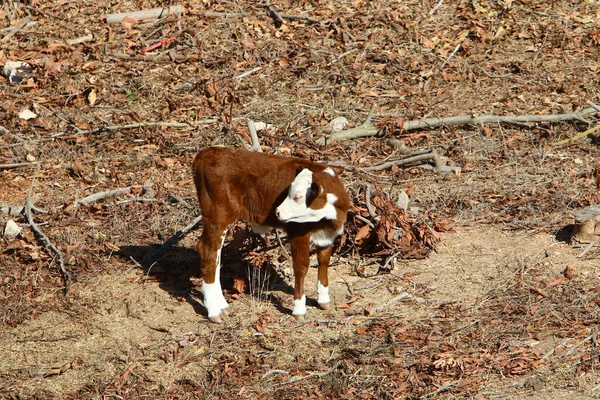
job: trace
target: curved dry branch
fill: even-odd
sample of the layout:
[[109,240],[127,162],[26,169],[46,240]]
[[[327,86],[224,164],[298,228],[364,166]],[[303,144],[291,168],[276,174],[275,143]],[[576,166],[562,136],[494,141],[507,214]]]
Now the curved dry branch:
[[[451,125],[474,125],[496,123],[518,124],[522,126],[523,123],[532,122],[536,123],[547,122],[554,122],[572,120],[582,121],[588,123],[584,117],[598,113],[598,109],[591,107],[583,110],[569,113],[545,115],[519,115],[507,116],[487,115],[475,116],[467,115],[442,118],[426,118],[418,120],[405,121],[402,128],[405,131],[432,128]],[[371,123],[369,118],[362,124],[354,128],[335,133],[323,138],[318,139],[317,144],[326,144],[332,141],[340,141],[364,137],[377,135],[380,129]]]

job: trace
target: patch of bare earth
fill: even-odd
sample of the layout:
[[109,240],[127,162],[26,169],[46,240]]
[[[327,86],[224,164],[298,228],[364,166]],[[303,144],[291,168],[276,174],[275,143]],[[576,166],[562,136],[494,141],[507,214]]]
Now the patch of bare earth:
[[[25,60],[32,68],[18,85],[0,76],[0,228],[11,219],[24,229],[17,237],[0,237],[0,398],[367,398],[582,399],[599,397],[597,330],[600,307],[596,247],[579,257],[583,250],[567,244],[572,211],[598,202],[597,138],[592,134],[565,146],[552,145],[597,125],[597,115],[553,123],[450,125],[412,131],[401,129],[407,120],[460,115],[552,115],[588,108],[598,101],[600,46],[599,6],[596,2],[434,1],[271,1],[272,9],[253,1],[184,1],[182,16],[107,25],[105,14],[164,6],[161,1],[31,1],[5,3],[0,10],[0,64]],[[271,124],[258,134],[264,151],[333,163],[352,199],[353,207],[330,268],[333,307],[326,311],[316,308],[316,270],[310,269],[308,280],[309,313],[304,321],[293,320],[289,256],[273,235],[268,246],[241,236],[244,226],[235,226],[227,239],[223,282],[233,315],[224,325],[208,324],[198,286],[195,248],[201,225],[168,249],[159,246],[199,215],[189,168],[197,149],[211,145],[241,146],[249,137],[246,119]],[[373,171],[370,167],[405,156],[400,140],[410,151],[434,150],[461,174],[444,174],[413,165]],[[334,117],[347,117],[351,127],[363,124],[371,109],[381,135],[319,145]],[[29,201],[35,204],[33,220],[63,255],[63,267],[72,280],[67,294],[59,259],[29,227],[23,213],[9,213]],[[408,213],[394,204],[401,189],[411,196]],[[118,195],[85,202],[87,196],[122,188]]]

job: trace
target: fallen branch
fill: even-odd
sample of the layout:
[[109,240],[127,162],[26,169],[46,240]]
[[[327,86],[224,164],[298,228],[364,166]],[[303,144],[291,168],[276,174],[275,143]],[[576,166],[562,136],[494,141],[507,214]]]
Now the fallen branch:
[[397,302],[406,298],[411,298],[414,296],[408,292],[404,292],[383,303],[371,308],[367,310],[369,314],[372,314],[379,310],[392,305]]
[[376,213],[371,203],[371,189],[370,184],[366,184],[365,195],[365,203],[368,211],[371,218],[377,222],[380,218]]
[[80,204],[87,205],[94,202],[105,199],[109,197],[112,197],[128,193],[130,193],[132,189],[136,188],[140,188],[143,186],[137,185],[132,186],[110,190],[105,191],[93,194],[77,200],[73,203],[76,205]]
[[341,362],[337,362],[332,368],[324,372],[316,373],[312,372],[308,372],[308,375],[293,378],[286,382],[281,383],[276,386],[281,386],[291,384],[296,382],[314,377],[323,377],[328,375],[335,371],[341,364]]
[[26,162],[28,163],[24,163],[4,164],[0,164],[0,170],[13,169],[15,169],[25,167],[32,165],[37,164],[36,162]]
[[[0,213],[11,215],[18,215],[23,214],[26,206],[22,205],[23,206],[0,206]],[[49,214],[49,212],[38,208],[34,206],[35,200],[32,200],[32,203],[31,210],[41,214]]]
[[114,24],[121,23],[126,17],[138,20],[158,19],[167,16],[172,15],[181,16],[183,12],[183,8],[178,5],[173,5],[175,6],[164,7],[142,10],[131,12],[108,14],[105,21],[109,24]]
[[[106,126],[90,130],[78,130],[76,135],[94,134],[111,131],[115,131],[145,127],[150,127],[157,126],[173,128],[193,128],[198,126],[220,122],[220,120],[215,118],[212,118],[192,123],[164,122],[144,122],[120,125]],[[51,136],[51,138],[56,138],[65,135],[67,132],[62,132]]]
[[39,162],[38,164],[35,173],[30,185],[24,212],[29,225],[36,235],[41,239],[43,243],[55,253],[58,260],[60,270],[63,281],[65,285],[65,294],[69,290],[71,283],[71,277],[69,273],[65,268],[63,254],[38,227],[34,221],[31,212],[33,206],[34,198],[32,195],[33,191],[33,186],[39,170]]
[[171,237],[160,247],[151,253],[147,255],[142,259],[141,264],[146,265],[156,258],[160,254],[176,243],[199,223],[201,222],[203,216],[199,216],[192,221],[192,222],[182,229],[178,231]]
[[30,22],[30,21],[29,17],[26,17],[22,19],[13,27],[11,29],[1,40],[0,38],[0,42],[4,42],[9,40],[11,37],[17,33]]
[[[467,115],[442,118],[426,118],[418,120],[405,121],[402,127],[403,132],[412,130],[434,128],[441,126],[458,125],[481,125],[493,123],[523,124],[529,122],[554,122],[572,120],[576,120],[588,123],[583,117],[596,114],[600,111],[594,107],[590,107],[583,110],[570,113],[545,115],[524,115],[502,116],[491,115],[473,116]],[[338,132],[319,139],[315,142],[322,145],[333,141],[340,141],[378,135],[380,129],[370,122],[372,114],[369,112],[369,116],[365,122],[357,127]]]
[[427,398],[435,396],[440,393],[447,390],[452,387],[456,385],[459,381],[454,381],[450,383],[441,387],[435,391],[428,394],[424,395],[419,398],[423,399],[427,399]]
[[72,46],[83,43],[90,42],[94,40],[94,36],[91,33],[84,36],[66,40],[66,43],[71,46]]
[[425,161],[433,161],[433,169],[438,172],[447,172],[460,173],[460,167],[450,166],[445,165],[444,163],[434,150],[427,150],[425,151],[417,152],[408,154],[402,158],[373,166],[361,168],[364,171],[377,171],[387,169],[395,165],[400,166],[423,163]]

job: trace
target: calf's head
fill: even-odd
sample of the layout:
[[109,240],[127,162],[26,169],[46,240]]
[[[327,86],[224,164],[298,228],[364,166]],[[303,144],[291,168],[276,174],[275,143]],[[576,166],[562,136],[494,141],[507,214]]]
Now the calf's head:
[[276,209],[275,213],[277,218],[284,223],[304,223],[317,222],[323,219],[333,220],[337,219],[337,212],[334,204],[338,199],[336,195],[332,193],[326,193],[322,185],[313,180],[313,172],[305,168],[299,172],[290,186],[287,197],[284,200]]

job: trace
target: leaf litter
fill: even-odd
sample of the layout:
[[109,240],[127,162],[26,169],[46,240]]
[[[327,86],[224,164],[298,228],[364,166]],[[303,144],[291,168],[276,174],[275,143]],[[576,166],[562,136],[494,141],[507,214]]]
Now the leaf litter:
[[[28,229],[1,245],[0,302],[0,395],[4,397],[79,398],[99,396],[187,398],[192,397],[297,398],[487,398],[545,391],[553,399],[569,394],[594,396],[597,382],[598,279],[594,251],[576,261],[576,252],[551,238],[571,221],[568,212],[599,201],[594,178],[596,139],[554,149],[550,144],[594,126],[595,120],[532,125],[448,126],[439,129],[401,132],[405,120],[471,114],[550,114],[574,111],[595,100],[599,53],[596,3],[443,2],[434,10],[435,2],[270,2],[283,21],[263,5],[251,2],[185,2],[184,17],[105,25],[102,15],[158,6],[155,1],[132,2],[29,2],[27,7],[14,3],[0,11],[2,43],[0,62],[25,61],[30,67],[17,84],[4,81],[0,98],[0,165],[38,161],[42,164],[34,188],[40,206],[51,214],[34,214],[35,220],[65,255],[65,263],[75,282],[65,297],[56,261]],[[221,327],[206,326],[195,284],[194,234],[189,235],[148,265],[134,265],[197,215],[189,168],[195,152],[206,145],[238,146],[248,138],[245,117],[271,125],[260,137],[264,150],[331,162],[351,192],[353,211],[332,263],[335,309],[325,312],[311,309],[309,319],[300,325],[289,319],[289,281],[284,271],[289,259],[274,236],[265,244],[245,237],[236,243],[236,229],[228,238],[224,287],[235,311],[232,321]],[[462,175],[442,175],[416,165],[375,172],[362,169],[401,155],[402,149],[388,144],[394,139],[415,150],[434,149],[462,169]],[[350,127],[360,125],[375,104],[374,123],[387,135],[319,146],[316,142],[335,118],[346,117]],[[0,170],[0,206],[24,206],[34,170],[23,167]],[[119,188],[141,188],[149,178],[154,182],[152,201],[140,201],[145,192],[134,190],[90,204],[75,206],[80,198]],[[500,260],[489,234],[511,236],[501,244],[519,251]],[[250,263],[268,271],[269,283],[256,285],[246,272]],[[410,194],[407,211],[395,204],[399,188]],[[436,263],[436,280],[425,279],[424,269],[429,261]],[[459,294],[444,282],[464,281]],[[186,123],[184,129],[148,123]],[[372,189],[368,201],[364,189],[368,183]]]

